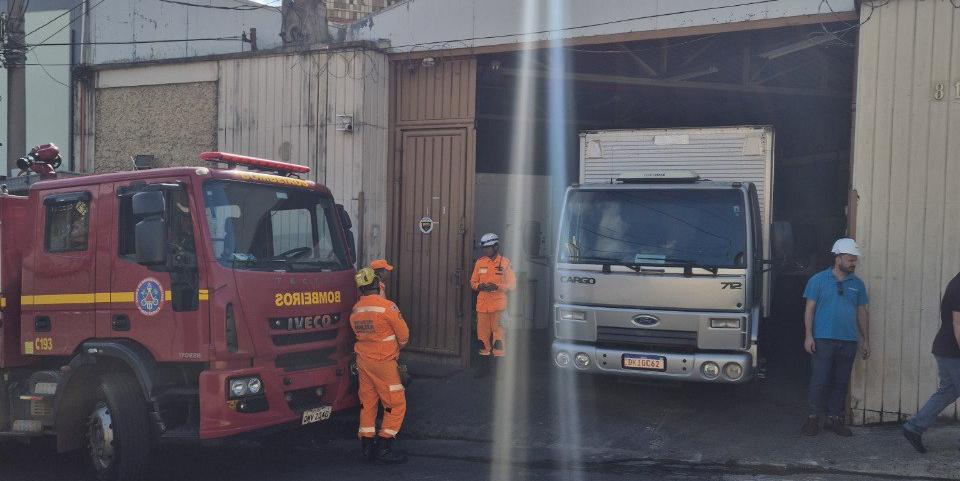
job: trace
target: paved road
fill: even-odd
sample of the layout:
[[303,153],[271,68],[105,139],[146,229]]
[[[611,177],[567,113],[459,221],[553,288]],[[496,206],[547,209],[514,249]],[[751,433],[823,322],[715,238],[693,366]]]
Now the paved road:
[[[393,480],[424,480],[489,481],[494,473],[502,473],[496,479],[585,481],[604,480],[677,481],[764,481],[771,480],[822,481],[869,481],[868,477],[820,474],[788,474],[731,472],[721,467],[700,467],[688,465],[659,465],[643,462],[619,461],[587,461],[584,469],[569,470],[553,462],[531,461],[525,466],[512,466],[504,471],[492,466],[481,445],[474,453],[464,449],[464,443],[450,442],[448,453],[444,453],[444,443],[432,442],[429,449],[420,454],[413,454],[409,463],[401,466],[366,466],[355,463],[356,450],[354,441],[338,440],[297,448],[270,448],[254,445],[214,448],[167,448],[162,455],[155,472],[156,481],[314,481],[318,480],[367,481],[388,476]],[[0,445],[0,481],[86,481],[90,478],[79,455],[54,455],[48,446],[32,448],[19,445]],[[418,442],[410,441],[407,448],[415,449]]]

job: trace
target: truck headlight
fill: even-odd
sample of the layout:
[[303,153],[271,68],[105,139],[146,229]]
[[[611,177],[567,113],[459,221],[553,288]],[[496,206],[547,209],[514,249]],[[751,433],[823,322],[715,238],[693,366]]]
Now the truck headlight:
[[559,367],[567,367],[570,362],[570,356],[566,351],[561,351],[557,353],[555,361]]
[[575,364],[577,368],[583,369],[587,368],[590,364],[590,357],[585,353],[577,353],[575,357]]
[[704,362],[701,368],[701,372],[704,378],[711,380],[715,379],[719,376],[720,372],[720,368],[718,364],[712,361]]
[[710,328],[719,328],[740,329],[741,325],[741,321],[740,318],[710,318]]
[[241,397],[257,395],[262,393],[262,380],[258,377],[254,376],[252,377],[236,378],[229,380],[229,394],[230,398],[241,398]]
[[726,364],[723,369],[725,377],[729,379],[734,381],[738,380],[742,377],[743,373],[743,369],[741,365],[733,362]]
[[570,321],[586,321],[586,312],[582,311],[570,310],[560,310],[560,316],[561,320]]

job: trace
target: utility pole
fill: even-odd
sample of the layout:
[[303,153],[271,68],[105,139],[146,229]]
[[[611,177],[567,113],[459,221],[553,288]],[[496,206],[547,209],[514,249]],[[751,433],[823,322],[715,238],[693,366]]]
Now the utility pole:
[[26,85],[25,66],[26,52],[24,26],[24,21],[26,6],[26,0],[9,0],[3,43],[3,58],[8,77],[7,88],[7,166],[5,174],[10,177],[16,168],[16,162],[18,158],[26,154]]

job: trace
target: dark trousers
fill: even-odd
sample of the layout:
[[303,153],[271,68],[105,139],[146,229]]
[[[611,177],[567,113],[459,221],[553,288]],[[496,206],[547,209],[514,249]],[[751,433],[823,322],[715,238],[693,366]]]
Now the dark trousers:
[[857,353],[857,342],[828,339],[815,339],[816,350],[811,357],[811,374],[808,398],[808,414],[840,417],[843,413],[845,401],[849,385],[852,369]]

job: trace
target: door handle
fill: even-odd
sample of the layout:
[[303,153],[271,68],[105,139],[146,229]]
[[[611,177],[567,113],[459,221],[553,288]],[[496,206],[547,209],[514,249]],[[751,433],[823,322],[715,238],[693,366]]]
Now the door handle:
[[115,331],[130,331],[130,321],[128,316],[120,314],[122,315],[114,315],[112,319],[112,329]]

